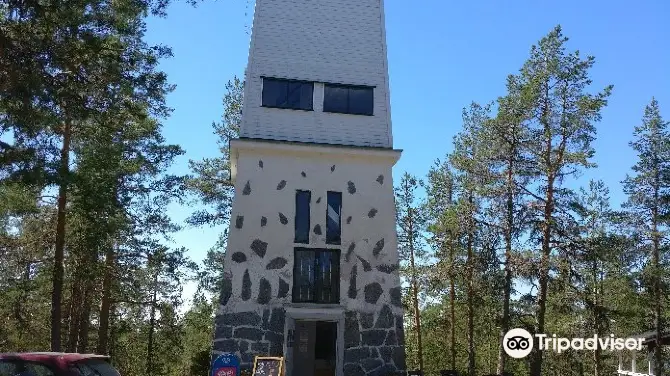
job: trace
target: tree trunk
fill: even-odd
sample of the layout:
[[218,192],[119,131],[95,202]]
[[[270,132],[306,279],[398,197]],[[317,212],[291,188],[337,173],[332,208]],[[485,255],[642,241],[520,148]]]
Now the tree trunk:
[[451,369],[456,371],[456,341],[455,328],[456,324],[455,305],[456,298],[455,293],[455,275],[454,270],[455,254],[455,245],[452,243],[450,246],[450,298],[449,296],[450,304],[450,321],[451,319],[450,331]]
[[151,303],[150,312],[150,321],[148,337],[147,346],[147,351],[146,372],[147,376],[151,376],[153,369],[153,339],[155,324],[156,307],[157,299],[157,279],[158,273],[156,273],[156,277],[154,279],[154,283]]
[[63,141],[60,155],[59,176],[59,188],[57,210],[57,218],[54,261],[52,279],[51,324],[51,351],[56,352],[61,352],[61,308],[63,284],[65,235],[66,225],[66,214],[67,196],[69,177],[69,158],[71,138],[71,124],[68,120],[64,125],[63,136]]
[[473,230],[474,214],[472,193],[468,196],[469,209],[467,244],[467,309],[468,313],[467,324],[468,350],[468,376],[476,376],[475,354],[474,323],[474,283],[473,279],[474,265],[474,253],[473,246],[474,238]]
[[417,346],[419,366],[419,370],[423,372],[424,368],[422,340],[421,323],[419,306],[417,274],[415,262],[414,237],[415,230],[411,207],[408,211],[408,224],[410,232],[409,240],[410,256],[410,265],[412,277],[413,301],[414,316],[416,332],[417,332]]
[[498,362],[496,374],[501,375],[505,372],[506,360],[506,356],[503,345],[503,339],[509,328],[510,305],[512,278],[511,260],[512,242],[512,235],[514,223],[514,203],[513,156],[508,161],[507,175],[506,210],[505,233],[505,251],[504,274],[503,297],[503,309],[501,321],[501,326],[499,338]]
[[112,278],[115,261],[115,257],[114,246],[109,245],[106,250],[101,302],[99,318],[98,340],[97,353],[103,355],[107,355],[109,350],[108,348],[110,327],[111,301]]
[[88,349],[90,321],[91,308],[94,292],[93,275],[89,275],[87,279],[82,309],[80,317],[77,350],[78,353],[87,353]]
[[82,291],[81,264],[76,267],[78,269],[74,276],[72,284],[72,289],[68,317],[69,315],[68,323],[69,321],[68,332],[68,338],[66,346],[66,351],[71,353],[76,351],[81,315]]
[[658,202],[658,185],[655,189],[655,195],[654,206],[652,210],[652,228],[653,250],[653,262],[654,309],[654,324],[656,332],[655,336],[654,357],[654,376],[662,376],[663,370],[663,347],[661,344],[663,328],[662,317],[662,305],[661,301],[663,298],[661,288],[660,241],[660,235],[658,232]]

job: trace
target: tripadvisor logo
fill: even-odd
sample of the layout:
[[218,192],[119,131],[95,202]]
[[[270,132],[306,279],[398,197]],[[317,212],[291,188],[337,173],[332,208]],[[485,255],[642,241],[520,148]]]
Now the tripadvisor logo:
[[523,358],[529,355],[535,346],[540,350],[550,350],[559,353],[559,354],[569,349],[578,350],[594,350],[598,349],[611,351],[628,349],[629,350],[642,350],[643,338],[617,338],[612,334],[607,337],[600,337],[596,335],[588,338],[565,338],[554,335],[550,336],[546,334],[537,334],[533,337],[528,331],[520,328],[516,328],[507,332],[503,339],[503,348],[507,355],[513,358]]

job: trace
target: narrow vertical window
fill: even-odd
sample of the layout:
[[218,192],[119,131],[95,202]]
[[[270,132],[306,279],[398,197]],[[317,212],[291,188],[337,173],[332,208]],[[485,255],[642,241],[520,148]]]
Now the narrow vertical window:
[[327,194],[327,215],[326,228],[326,243],[337,245],[341,244],[341,218],[342,196],[341,192],[335,192],[329,191]]
[[309,243],[310,219],[310,210],[311,192],[309,191],[298,190],[296,193],[296,203],[295,226],[295,243],[301,243],[305,244]]

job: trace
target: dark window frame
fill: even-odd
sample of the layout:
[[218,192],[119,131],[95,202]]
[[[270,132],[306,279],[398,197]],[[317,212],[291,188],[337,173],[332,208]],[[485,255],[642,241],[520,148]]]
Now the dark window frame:
[[[309,244],[310,233],[311,225],[311,191],[307,190],[296,190],[295,195],[295,206],[294,229],[294,243],[301,244]],[[307,194],[307,199],[306,238],[301,238],[298,236],[299,232],[298,225],[299,219],[299,214],[298,207],[299,203],[298,198],[300,194]]]
[[[324,304],[339,304],[341,299],[339,282],[341,274],[341,249],[323,248],[294,247],[294,254],[293,278],[292,295],[292,303],[299,303]],[[334,273],[331,266],[331,276],[330,285],[332,299],[328,301],[321,301],[319,298],[320,294],[325,287],[319,278],[320,272],[318,265],[322,253],[328,253],[335,256],[337,269]],[[298,252],[308,252],[313,253],[314,265],[314,279],[313,284],[298,284],[299,273]],[[304,286],[311,287],[313,290],[312,299],[308,300],[299,298],[300,293],[299,289]],[[331,264],[333,266],[333,259],[331,255]]]
[[[334,191],[327,191],[326,204],[326,244],[333,245],[341,245],[342,223],[342,215],[343,197],[342,192]],[[339,196],[339,207],[338,216],[337,233],[335,238],[331,238],[331,232],[329,226],[329,215],[328,213],[330,205],[330,199],[331,194]]]
[[[265,76],[261,76],[262,83],[261,98],[261,107],[270,108],[283,109],[287,109],[299,111],[314,111],[314,87],[315,82],[311,81],[294,79],[290,79],[275,77]],[[278,82],[286,83],[286,91],[287,105],[285,106],[269,105],[264,102],[265,84],[266,80]],[[311,86],[311,99],[308,107],[292,107],[288,105],[289,89],[289,83],[297,83]]]
[[[334,83],[324,83],[323,110],[324,112],[364,116],[374,116],[374,96],[375,86],[357,85],[342,84]],[[350,93],[349,89],[366,90],[370,90],[372,97],[372,101],[369,113],[368,112],[364,113],[352,112],[350,110],[350,101],[349,99]],[[347,89],[346,111],[338,111],[330,109],[327,109],[326,99],[327,99],[326,91],[327,91],[329,87],[343,89]]]

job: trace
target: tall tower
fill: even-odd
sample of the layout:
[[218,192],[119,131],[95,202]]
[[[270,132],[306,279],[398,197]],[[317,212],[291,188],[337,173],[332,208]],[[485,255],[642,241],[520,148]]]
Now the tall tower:
[[383,376],[405,371],[404,337],[396,233],[392,169],[402,151],[393,150],[383,0],[256,0],[246,79],[240,138],[231,142],[231,174],[235,187],[225,265],[225,276],[216,323],[214,353],[237,352],[244,368],[252,365],[254,355],[285,356],[288,376]]

